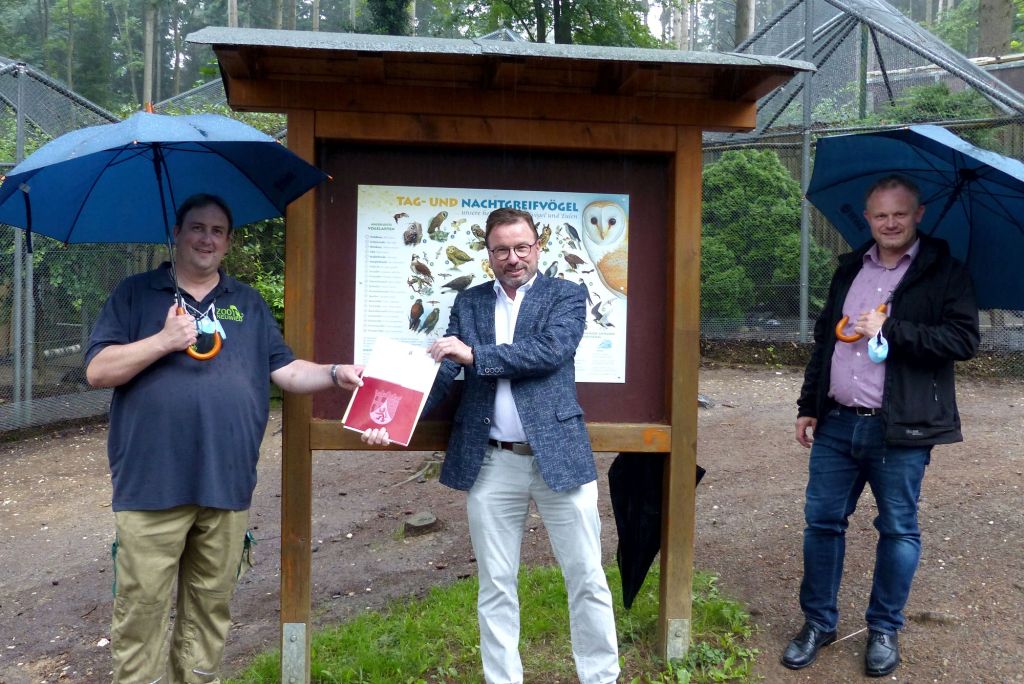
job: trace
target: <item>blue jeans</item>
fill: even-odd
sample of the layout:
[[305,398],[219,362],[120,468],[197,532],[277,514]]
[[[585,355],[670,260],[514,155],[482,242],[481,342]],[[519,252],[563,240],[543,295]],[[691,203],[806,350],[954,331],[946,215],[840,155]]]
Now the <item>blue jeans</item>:
[[838,623],[837,597],[842,575],[848,522],[866,483],[870,485],[879,512],[873,523],[879,534],[871,594],[865,618],[870,629],[891,634],[902,628],[904,621],[903,612],[919,560],[921,545],[917,516],[920,489],[926,467],[930,461],[931,446],[897,447],[885,445],[882,418],[875,416],[859,416],[852,412],[835,409],[818,421],[810,456],[808,485],[806,490],[804,546],[804,575],[800,592],[800,602],[807,621],[822,630],[834,631]]

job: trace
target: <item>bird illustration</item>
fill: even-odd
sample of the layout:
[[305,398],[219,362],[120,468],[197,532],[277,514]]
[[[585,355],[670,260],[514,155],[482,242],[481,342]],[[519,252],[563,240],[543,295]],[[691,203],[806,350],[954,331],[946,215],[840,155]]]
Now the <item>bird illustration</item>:
[[488,259],[483,259],[480,263],[483,271],[489,280],[495,278],[492,268]]
[[552,262],[544,272],[545,277],[555,277],[558,272],[558,262]]
[[432,294],[432,289],[427,281],[423,277],[413,274],[407,280],[407,284],[411,290],[418,294],[428,295]]
[[418,329],[424,310],[422,299],[416,299],[410,310],[409,317],[409,329],[415,331]]
[[583,209],[583,243],[602,283],[611,291],[621,298],[627,297],[628,219],[622,205],[612,201],[602,200],[590,203]]
[[479,251],[485,248],[485,242],[482,240],[475,240],[469,243],[469,248],[475,251]]
[[430,220],[427,230],[432,237],[439,232],[441,226],[449,214],[445,211],[441,211]]
[[403,240],[405,245],[417,245],[422,239],[423,232],[422,225],[420,223],[413,221],[407,227],[403,234]]
[[457,230],[461,228],[461,227],[466,221],[465,217],[460,219],[451,220],[450,225],[453,230]]
[[431,311],[427,316],[418,332],[421,332],[425,334],[430,334],[434,329],[438,321],[440,313],[439,309],[435,307]]
[[457,278],[442,285],[442,290],[447,289],[454,291],[461,291],[466,289],[472,282],[475,276],[473,275],[465,275]]
[[414,254],[411,258],[410,267],[413,273],[422,278],[427,284],[431,284],[433,281],[433,276],[429,267]]
[[544,224],[542,229],[538,237],[539,249],[543,250],[546,246],[551,236],[552,232],[551,228],[549,224]]
[[578,267],[586,262],[579,256],[575,254],[571,253],[566,253],[562,255],[564,259],[569,265],[572,271],[576,271]]
[[615,327],[609,320],[613,306],[614,299],[610,301],[599,301],[591,308],[591,313],[595,322],[602,327]]
[[462,250],[454,245],[449,245],[446,250],[446,255],[449,260],[457,270],[461,264],[469,262],[472,258]]
[[482,240],[485,238],[485,231],[477,224],[473,224],[471,227],[471,231],[474,236]]
[[575,249],[579,249],[580,237],[575,227],[566,222],[562,224],[562,226],[568,234],[568,238],[570,246]]
[[398,223],[399,220],[403,218],[408,218],[408,214],[404,212],[399,212],[401,213],[396,213],[393,217],[395,222]]

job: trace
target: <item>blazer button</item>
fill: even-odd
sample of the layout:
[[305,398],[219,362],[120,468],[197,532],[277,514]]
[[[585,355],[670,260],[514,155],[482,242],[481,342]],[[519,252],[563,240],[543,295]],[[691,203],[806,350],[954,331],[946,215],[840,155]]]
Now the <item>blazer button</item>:
[[489,425],[490,424],[490,420],[489,417],[485,417],[483,420],[483,422],[485,425]]

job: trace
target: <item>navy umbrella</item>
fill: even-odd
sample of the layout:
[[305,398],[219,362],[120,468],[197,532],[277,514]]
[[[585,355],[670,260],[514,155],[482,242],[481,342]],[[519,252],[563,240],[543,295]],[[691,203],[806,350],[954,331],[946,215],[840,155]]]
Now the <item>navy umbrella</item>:
[[[171,229],[178,204],[196,193],[217,194],[227,203],[236,226],[284,214],[285,206],[328,177],[268,135],[236,120],[214,114],[167,116],[141,111],[120,122],[79,129],[47,143],[14,168],[0,186],[0,222],[25,229],[30,248],[32,232],[48,236],[65,243],[168,243],[174,278],[173,238]],[[194,358],[205,361],[220,352],[221,335],[202,330],[201,342],[186,351]],[[179,312],[185,313],[185,304],[174,279]]]
[[879,178],[896,173],[911,179],[921,190],[921,203],[927,207],[919,231],[947,241],[954,256],[966,264],[972,275],[978,304],[981,309],[1024,309],[1024,280],[1012,266],[1024,260],[1024,165],[1020,161],[979,148],[938,126],[917,125],[899,129],[868,133],[831,136],[818,140],[813,172],[806,198],[821,211],[854,249],[871,239],[870,229],[863,215],[865,191]]
[[202,192],[220,195],[231,208],[235,226],[282,215],[286,205],[325,179],[326,175],[266,134],[236,120],[214,114],[171,116],[139,112],[120,122],[75,130],[46,144],[10,171],[0,186],[0,222],[57,239],[64,243],[168,243],[177,205],[191,195]]

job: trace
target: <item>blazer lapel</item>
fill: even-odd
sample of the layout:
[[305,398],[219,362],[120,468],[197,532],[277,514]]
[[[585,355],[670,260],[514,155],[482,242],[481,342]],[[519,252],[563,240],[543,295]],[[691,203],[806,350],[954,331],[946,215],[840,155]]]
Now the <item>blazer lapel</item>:
[[517,338],[521,334],[527,334],[533,329],[535,321],[539,318],[540,314],[548,299],[548,283],[546,277],[538,273],[533,285],[526,294],[520,308],[516,323],[515,335]]
[[496,340],[495,323],[496,294],[492,288],[480,288],[478,297],[474,299],[473,311],[476,319],[475,324],[480,340],[483,344],[494,345]]

